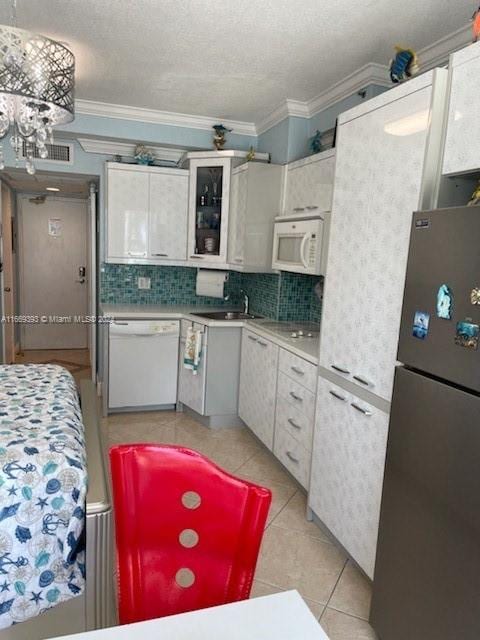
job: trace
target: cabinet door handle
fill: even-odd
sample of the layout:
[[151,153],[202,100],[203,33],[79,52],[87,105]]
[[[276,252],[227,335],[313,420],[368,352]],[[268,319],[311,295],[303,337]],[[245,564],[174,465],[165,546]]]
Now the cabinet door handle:
[[331,367],[335,370],[341,373],[348,374],[350,374],[350,371],[346,369],[335,364],[331,364]]
[[314,210],[318,209],[318,206],[316,205],[310,205],[305,207],[307,208],[305,209],[310,210]]
[[248,339],[254,342],[257,342],[258,340],[257,338],[251,335],[248,335]]
[[153,256],[160,257],[168,257],[168,254],[166,253],[152,253]]
[[374,414],[370,411],[366,409],[365,409],[353,402],[351,404],[352,407],[364,415],[369,417],[373,415]]
[[300,463],[299,462],[299,459],[294,456],[290,451],[286,451],[286,454],[289,459],[296,464]]
[[128,326],[128,322],[126,322],[114,321],[113,324],[116,325],[124,326]]
[[201,260],[205,258],[202,256],[194,255],[190,255],[190,259],[192,259]]
[[263,347],[267,347],[269,345],[265,342],[260,340],[258,340],[258,344]]
[[289,392],[290,396],[297,401],[302,402],[303,402],[303,398],[296,394],[295,392],[291,391]]
[[288,418],[287,421],[291,426],[298,430],[300,430],[303,428],[295,422],[292,418]]
[[234,262],[239,263],[243,263],[243,259],[241,258],[234,258]]
[[354,375],[353,378],[355,380],[361,384],[367,386],[374,386],[373,384],[364,378],[360,376]]
[[292,211],[297,212],[303,211],[306,209],[303,207],[296,207],[292,209],[294,210]]
[[146,257],[146,252],[136,252],[128,251],[127,254],[131,257]]
[[329,391],[329,392],[332,396],[341,401],[346,402],[346,397],[345,397],[338,393],[332,390]]
[[301,369],[295,366],[291,366],[291,370],[295,373],[301,376],[305,375],[305,372]]

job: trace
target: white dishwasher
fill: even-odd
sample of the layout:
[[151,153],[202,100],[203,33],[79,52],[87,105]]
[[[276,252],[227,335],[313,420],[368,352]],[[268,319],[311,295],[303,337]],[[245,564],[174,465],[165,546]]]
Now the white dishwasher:
[[136,320],[122,321],[118,320],[111,324],[109,330],[109,409],[125,409],[137,407],[158,407],[176,404],[177,388],[179,335],[179,322],[167,320]]

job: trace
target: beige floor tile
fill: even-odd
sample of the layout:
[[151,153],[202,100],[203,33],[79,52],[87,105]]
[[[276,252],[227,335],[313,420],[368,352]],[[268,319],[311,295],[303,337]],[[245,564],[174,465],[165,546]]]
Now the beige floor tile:
[[313,522],[309,522],[306,518],[307,499],[304,493],[299,490],[282,511],[274,518],[274,525],[282,528],[294,530],[328,542],[332,542],[332,538]]
[[325,604],[329,599],[346,562],[344,554],[333,545],[296,531],[277,527],[273,523],[266,531],[261,549],[256,575],[258,580],[285,589],[297,589],[303,597]]
[[371,596],[371,583],[349,560],[339,580],[331,599],[328,604],[331,608],[339,610],[345,613],[359,617],[367,620],[369,615]]
[[[271,595],[283,591],[283,589],[262,582],[258,580],[254,580],[251,593],[250,598],[261,597]],[[304,599],[305,602],[310,609],[314,616],[319,619],[323,612],[325,607],[323,604],[312,601],[313,600]]]
[[284,469],[280,463],[278,463],[271,453],[263,449],[261,449],[237,470],[239,474],[245,474],[261,484],[265,483],[267,487],[270,480],[297,489],[298,485]]
[[366,621],[334,610],[327,607],[320,619],[320,624],[329,638],[329,640],[377,640],[377,635]]

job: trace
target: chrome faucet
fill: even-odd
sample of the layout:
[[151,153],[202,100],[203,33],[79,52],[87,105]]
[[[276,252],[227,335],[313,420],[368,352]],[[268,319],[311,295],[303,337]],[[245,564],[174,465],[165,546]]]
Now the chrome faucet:
[[245,314],[249,314],[249,295],[244,290],[240,290],[243,295],[243,299],[244,307],[243,311]]

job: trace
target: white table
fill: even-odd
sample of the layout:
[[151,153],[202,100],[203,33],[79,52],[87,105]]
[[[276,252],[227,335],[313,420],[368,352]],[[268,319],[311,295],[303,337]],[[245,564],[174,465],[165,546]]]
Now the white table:
[[276,594],[168,617],[95,631],[61,637],[65,640],[156,640],[162,639],[183,640],[328,640],[327,636],[296,590]]

